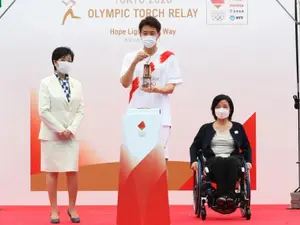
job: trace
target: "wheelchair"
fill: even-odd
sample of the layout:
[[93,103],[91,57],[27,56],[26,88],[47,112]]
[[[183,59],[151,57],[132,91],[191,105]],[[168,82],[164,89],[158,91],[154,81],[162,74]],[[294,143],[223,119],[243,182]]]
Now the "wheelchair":
[[210,179],[209,168],[205,166],[205,158],[201,155],[198,159],[198,169],[194,172],[193,191],[194,207],[194,211],[198,218],[201,217],[202,220],[205,220],[207,215],[206,210],[206,204],[214,211],[221,214],[230,214],[234,212],[240,207],[241,213],[243,218],[250,220],[251,218],[251,212],[250,208],[251,198],[250,173],[244,160],[242,161],[242,165],[239,171],[238,178],[236,185],[235,195],[235,200],[234,204],[230,205],[225,204],[221,207],[216,204],[217,196],[216,198],[217,190],[214,186],[214,181]]

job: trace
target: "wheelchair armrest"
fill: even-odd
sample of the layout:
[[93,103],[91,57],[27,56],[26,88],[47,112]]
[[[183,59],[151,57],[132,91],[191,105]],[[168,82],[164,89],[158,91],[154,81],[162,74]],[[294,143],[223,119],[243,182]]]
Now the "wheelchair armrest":
[[245,167],[242,166],[241,168],[241,172],[244,173],[246,172]]
[[206,168],[205,166],[204,170],[205,174],[208,174],[210,172],[207,166]]

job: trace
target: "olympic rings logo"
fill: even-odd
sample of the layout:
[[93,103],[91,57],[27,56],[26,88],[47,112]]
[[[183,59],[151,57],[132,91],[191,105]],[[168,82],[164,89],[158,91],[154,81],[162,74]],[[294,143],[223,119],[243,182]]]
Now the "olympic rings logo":
[[224,20],[224,15],[219,15],[221,14],[217,15],[219,14],[215,14],[211,15],[211,16],[214,21],[220,21]]

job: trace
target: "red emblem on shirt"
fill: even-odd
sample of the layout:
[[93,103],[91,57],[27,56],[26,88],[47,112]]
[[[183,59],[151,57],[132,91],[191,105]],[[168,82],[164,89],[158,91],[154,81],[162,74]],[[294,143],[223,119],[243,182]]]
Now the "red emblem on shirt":
[[174,53],[170,51],[165,51],[165,52],[161,54],[160,59],[160,63],[164,63],[171,55],[174,55]]
[[133,94],[139,87],[139,78],[137,77],[133,80],[132,85],[129,96],[129,103],[131,101]]

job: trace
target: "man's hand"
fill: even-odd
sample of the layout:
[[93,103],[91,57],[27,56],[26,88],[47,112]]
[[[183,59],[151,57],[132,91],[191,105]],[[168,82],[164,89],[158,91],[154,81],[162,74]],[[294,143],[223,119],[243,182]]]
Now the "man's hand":
[[252,168],[252,164],[248,162],[246,164],[248,169],[251,170]]
[[148,57],[149,57],[149,55],[143,51],[142,51],[138,53],[134,61],[136,63],[138,63]]
[[152,86],[149,88],[142,88],[143,91],[150,93],[168,94],[172,94],[176,86],[175,84],[168,84],[166,85],[162,88],[158,88],[154,86]]
[[135,58],[132,62],[129,68],[126,73],[122,76],[120,81],[122,85],[124,88],[128,88],[132,83],[133,79],[133,75],[137,64],[144,59],[148,57],[149,57],[149,55],[143,51],[142,51],[138,53]]
[[149,93],[162,93],[161,89],[158,88],[154,86],[149,87],[151,88],[142,88],[143,91]]
[[196,171],[198,168],[198,162],[196,161],[192,163],[191,168],[192,170]]

